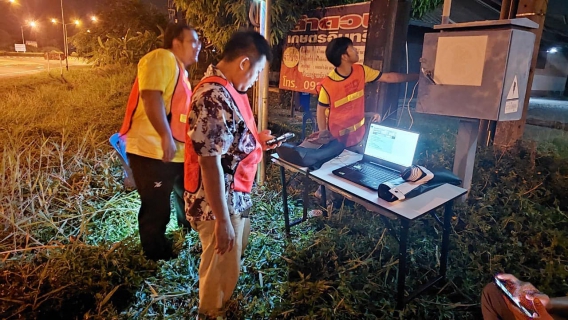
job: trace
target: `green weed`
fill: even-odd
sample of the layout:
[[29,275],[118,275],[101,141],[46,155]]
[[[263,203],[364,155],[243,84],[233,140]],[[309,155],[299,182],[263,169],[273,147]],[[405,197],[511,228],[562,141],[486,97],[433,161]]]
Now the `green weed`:
[[[137,230],[138,195],[122,189],[120,165],[106,139],[120,126],[134,73],[134,68],[107,67],[98,69],[72,69],[63,80],[56,76],[41,75],[0,83],[0,219],[0,317],[8,319],[184,319],[195,317],[198,298],[198,268],[200,248],[197,234],[169,225],[168,233],[180,258],[157,264],[146,260],[141,254]],[[290,240],[284,237],[279,174],[278,167],[268,164],[266,184],[255,190],[251,242],[244,256],[242,275],[228,309],[230,319],[480,319],[479,294],[494,272],[510,272],[532,282],[549,295],[566,295],[567,209],[568,162],[565,158],[566,146],[562,137],[550,135],[536,143],[524,143],[506,152],[480,148],[469,201],[457,206],[452,220],[451,251],[447,282],[418,297],[398,316],[394,313],[396,285],[398,244],[379,217],[358,206],[333,211],[330,219],[315,218],[293,228]],[[433,276],[439,266],[441,228],[432,216],[414,222],[410,232],[408,288],[415,288]],[[452,167],[457,121],[415,114],[413,130],[421,133],[417,156],[418,163],[431,167]],[[300,180],[296,179],[289,187],[291,213],[295,219],[301,216]],[[274,133],[299,132],[299,127],[284,119],[270,119]],[[316,186],[312,183],[308,187],[312,192]]]

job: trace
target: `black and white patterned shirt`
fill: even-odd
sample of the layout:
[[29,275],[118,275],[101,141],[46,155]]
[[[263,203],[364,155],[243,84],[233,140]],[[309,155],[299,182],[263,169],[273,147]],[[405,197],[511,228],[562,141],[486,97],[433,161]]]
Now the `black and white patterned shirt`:
[[[230,215],[240,214],[252,206],[251,198],[249,193],[235,191],[233,187],[234,173],[238,163],[254,150],[256,146],[256,141],[253,135],[248,129],[237,106],[227,90],[221,85],[214,83],[207,83],[194,90],[191,102],[191,111],[189,115],[190,127],[188,135],[198,156],[221,156],[221,163],[225,181],[225,195]],[[201,179],[198,190],[194,193],[186,191],[184,195],[186,216],[189,221],[203,221],[215,219],[211,209],[205,198],[205,193]],[[213,75],[226,78],[215,66],[210,65],[204,77]]]

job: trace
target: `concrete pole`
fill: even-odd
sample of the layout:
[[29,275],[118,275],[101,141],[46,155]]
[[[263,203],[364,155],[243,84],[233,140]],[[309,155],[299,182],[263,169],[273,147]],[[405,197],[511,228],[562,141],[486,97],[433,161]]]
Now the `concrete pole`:
[[[270,66],[268,62],[260,76],[258,82],[258,108],[257,123],[258,131],[260,132],[267,129],[268,125],[268,102],[269,76]],[[270,44],[271,22],[270,16],[272,1],[270,0],[266,0],[260,3],[259,18],[260,19],[261,33],[268,41]],[[256,179],[259,185],[263,185],[265,179],[266,166],[264,160],[259,163]]]
[[[493,142],[495,134],[497,123],[496,121],[486,120],[480,120],[480,126],[478,138],[479,143],[486,147],[490,146]],[[513,19],[517,10],[519,0],[503,0],[502,2],[500,14],[500,20]]]
[[67,37],[67,32],[64,15],[63,0],[60,0],[61,10],[62,24],[63,32],[64,46],[65,60],[66,64],[66,68],[67,72],[69,70],[68,61],[68,56]]
[[451,9],[452,0],[445,0],[443,6],[443,11],[441,20],[441,24],[449,24],[450,22],[450,18],[449,20]]
[[[453,169],[453,173],[462,179],[462,187],[468,189],[468,193],[460,198],[459,201],[466,201],[471,185],[473,172],[475,161],[476,151],[478,143],[480,120],[476,119],[461,119],[459,122],[458,133],[456,140],[456,148]],[[449,24],[450,22],[451,0],[445,0],[444,3],[442,17],[442,24]]]

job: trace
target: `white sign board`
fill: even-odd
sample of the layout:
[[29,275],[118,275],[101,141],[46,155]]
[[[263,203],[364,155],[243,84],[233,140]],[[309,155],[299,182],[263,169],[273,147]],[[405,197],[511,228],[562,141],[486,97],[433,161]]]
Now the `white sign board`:
[[26,52],[26,45],[24,44],[15,44],[15,51],[18,52]]
[[37,48],[38,46],[37,41],[32,41],[26,40],[26,45],[28,46],[32,46]]
[[519,106],[519,99],[514,99],[516,100],[508,100],[506,101],[505,110],[505,114],[518,112]]
[[438,43],[434,73],[434,79],[437,83],[445,85],[478,86],[482,85],[483,74],[486,57],[488,38],[487,34],[482,36],[440,37]]

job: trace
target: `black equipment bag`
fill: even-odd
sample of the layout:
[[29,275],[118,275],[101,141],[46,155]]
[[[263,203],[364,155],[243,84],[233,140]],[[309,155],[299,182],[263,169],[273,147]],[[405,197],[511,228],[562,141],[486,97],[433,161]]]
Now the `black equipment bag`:
[[333,140],[328,143],[323,145],[319,148],[307,148],[291,143],[284,143],[279,147],[275,149],[281,159],[303,167],[308,167],[309,170],[317,170],[326,162],[336,157],[342,153],[345,148],[345,145],[337,140]]

